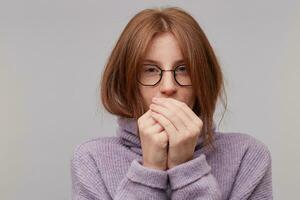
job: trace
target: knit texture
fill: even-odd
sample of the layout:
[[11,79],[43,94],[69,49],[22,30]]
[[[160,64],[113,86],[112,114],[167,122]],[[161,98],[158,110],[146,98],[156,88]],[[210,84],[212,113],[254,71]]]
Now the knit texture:
[[183,200],[228,200],[241,200],[248,199],[252,200],[273,199],[272,190],[272,164],[270,152],[266,145],[252,136],[245,133],[231,133],[217,132],[213,127],[213,137],[215,141],[215,149],[213,150],[203,145],[203,138],[199,137],[195,149],[193,159],[165,171],[144,167],[142,164],[142,152],[140,140],[137,134],[137,121],[132,118],[117,117],[118,126],[115,137],[100,137],[83,142],[75,147],[71,160],[72,194],[72,200],[128,200],[145,199],[162,200],[166,199]]

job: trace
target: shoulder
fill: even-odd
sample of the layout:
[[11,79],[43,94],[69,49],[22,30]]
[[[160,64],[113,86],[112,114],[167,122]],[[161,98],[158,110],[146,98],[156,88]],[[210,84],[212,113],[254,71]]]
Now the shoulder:
[[247,133],[231,132],[216,132],[216,138],[215,142],[218,147],[223,151],[225,151],[224,150],[233,154],[242,154],[244,158],[246,156],[256,159],[264,160],[267,164],[271,162],[271,154],[269,149],[267,145],[260,140],[251,135]]
[[233,132],[216,132],[216,138],[215,142],[220,145],[226,145],[230,147],[234,147],[245,148],[249,149],[250,148],[254,148],[252,147],[258,148],[264,151],[269,152],[267,145],[260,140],[253,136],[247,133]]
[[115,148],[120,146],[120,139],[117,137],[98,137],[96,138],[88,139],[78,144],[73,148],[72,157],[71,159],[82,159],[88,157],[93,158],[96,156],[100,156],[111,149],[115,149]]

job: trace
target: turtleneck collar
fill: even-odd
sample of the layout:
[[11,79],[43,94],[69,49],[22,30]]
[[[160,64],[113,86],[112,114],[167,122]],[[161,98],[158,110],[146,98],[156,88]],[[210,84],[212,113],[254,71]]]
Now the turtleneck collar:
[[[142,151],[141,146],[140,139],[138,135],[138,129],[137,120],[133,118],[130,118],[120,117],[120,115],[117,119],[118,126],[117,131],[117,136],[122,139],[121,140],[123,144],[131,149],[131,150],[140,155],[142,155]],[[196,148],[195,146],[195,151],[201,148],[203,143],[203,137],[199,137],[197,143]],[[215,123],[213,125],[213,138],[215,135],[215,128],[216,130]]]

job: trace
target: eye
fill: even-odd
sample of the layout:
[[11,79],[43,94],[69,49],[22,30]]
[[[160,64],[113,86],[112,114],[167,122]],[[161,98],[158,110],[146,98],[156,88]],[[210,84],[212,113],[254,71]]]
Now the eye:
[[157,67],[149,65],[145,65],[144,67],[143,65],[143,71],[147,73],[159,73],[160,71]]
[[185,65],[181,65],[177,67],[176,70],[178,72],[187,72],[188,70],[187,66]]

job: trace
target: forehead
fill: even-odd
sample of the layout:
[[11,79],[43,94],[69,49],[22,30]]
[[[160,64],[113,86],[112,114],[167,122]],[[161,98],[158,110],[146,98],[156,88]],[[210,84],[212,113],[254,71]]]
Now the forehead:
[[164,64],[162,65],[175,64],[183,61],[183,57],[180,48],[176,39],[173,35],[172,33],[163,33],[154,37],[151,41],[148,48],[147,49],[145,56],[143,60],[151,63]]

